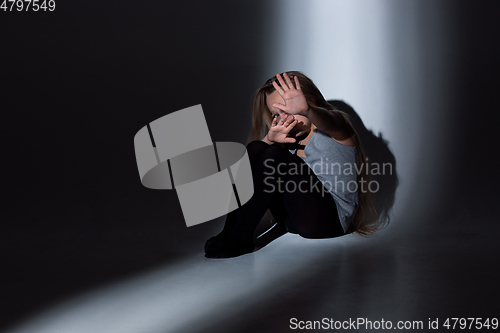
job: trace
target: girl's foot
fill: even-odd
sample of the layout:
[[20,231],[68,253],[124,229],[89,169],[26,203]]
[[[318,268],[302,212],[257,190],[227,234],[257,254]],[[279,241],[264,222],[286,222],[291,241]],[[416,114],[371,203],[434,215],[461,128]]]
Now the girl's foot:
[[212,237],[206,241],[204,248],[205,252],[206,253],[212,250],[219,242],[223,240],[224,237],[221,232],[220,234],[217,235]]

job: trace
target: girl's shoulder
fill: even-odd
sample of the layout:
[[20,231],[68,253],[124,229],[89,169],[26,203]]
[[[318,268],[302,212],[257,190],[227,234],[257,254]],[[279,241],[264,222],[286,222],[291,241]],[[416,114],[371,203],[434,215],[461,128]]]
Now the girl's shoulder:
[[335,139],[329,135],[318,128],[316,128],[311,139],[312,140],[318,141],[319,140],[322,144],[327,145],[333,145],[339,147],[337,148],[346,149],[350,149],[348,150],[356,149],[355,145],[344,144],[348,142],[345,141],[351,142],[350,140],[346,140],[340,141]]

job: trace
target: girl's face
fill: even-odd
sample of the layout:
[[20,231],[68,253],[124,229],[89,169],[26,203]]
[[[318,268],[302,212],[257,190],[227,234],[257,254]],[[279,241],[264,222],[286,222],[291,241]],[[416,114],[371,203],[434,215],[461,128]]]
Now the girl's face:
[[[297,119],[297,123],[294,128],[290,131],[289,136],[294,137],[301,137],[305,134],[309,133],[311,129],[311,123],[308,118],[301,115],[294,115],[295,119]],[[280,111],[283,112],[278,108],[272,106],[274,103],[285,104],[285,102],[279,93],[275,90],[271,93],[267,94],[266,101],[267,106],[271,113],[271,117],[274,117],[276,115],[280,116]]]

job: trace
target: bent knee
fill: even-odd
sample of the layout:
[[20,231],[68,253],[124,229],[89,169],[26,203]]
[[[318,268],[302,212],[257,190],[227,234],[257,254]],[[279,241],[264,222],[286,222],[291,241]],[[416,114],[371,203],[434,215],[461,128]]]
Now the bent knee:
[[249,158],[251,159],[255,159],[264,151],[268,148],[270,147],[270,145],[260,140],[256,140],[247,144],[246,149],[248,153]]
[[277,144],[272,144],[274,145],[268,145],[266,149],[264,149],[260,155],[260,159],[264,160],[268,159],[272,159],[281,160],[286,157],[290,157],[287,155],[291,155],[290,152],[283,147]]

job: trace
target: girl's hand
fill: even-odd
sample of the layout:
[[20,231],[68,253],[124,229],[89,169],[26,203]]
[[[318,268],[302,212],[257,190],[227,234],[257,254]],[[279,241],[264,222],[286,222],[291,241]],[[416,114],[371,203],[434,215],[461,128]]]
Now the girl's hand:
[[295,115],[293,114],[304,115],[309,110],[309,106],[307,101],[301,89],[298,77],[296,76],[294,77],[295,81],[295,88],[286,72],[283,75],[286,81],[286,84],[283,80],[280,74],[276,75],[281,87],[273,80],[273,85],[276,90],[281,95],[285,102],[285,105],[278,103],[274,103],[273,106],[289,114]]
[[267,137],[270,141],[277,143],[293,143],[297,140],[295,138],[287,137],[288,134],[291,130],[297,123],[297,121],[293,115],[287,115],[282,112],[278,121],[278,117],[274,117],[269,130]]

